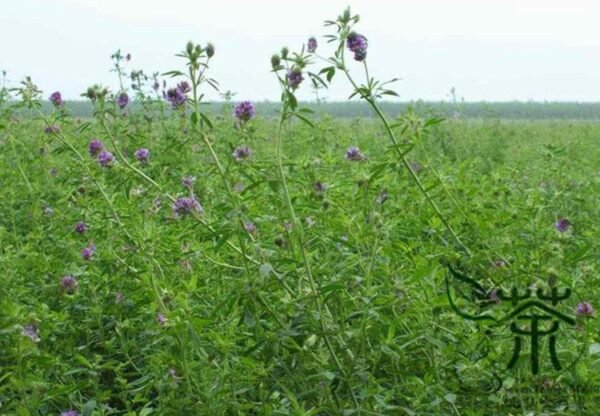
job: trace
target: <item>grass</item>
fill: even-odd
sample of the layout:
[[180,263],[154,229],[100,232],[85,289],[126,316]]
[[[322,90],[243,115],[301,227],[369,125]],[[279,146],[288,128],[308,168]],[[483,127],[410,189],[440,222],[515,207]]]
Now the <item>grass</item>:
[[[246,130],[236,130],[229,116],[219,116],[208,138],[224,168],[219,172],[200,134],[184,131],[177,119],[149,122],[133,114],[106,124],[62,118],[60,135],[46,135],[41,120],[7,120],[0,134],[0,353],[0,414],[53,415],[70,408],[88,415],[292,415],[351,414],[417,415],[596,414],[600,360],[599,325],[594,319],[579,319],[576,327],[562,326],[557,342],[562,371],[552,369],[545,337],[540,345],[542,369],[538,376],[530,374],[528,341],[515,370],[506,370],[515,338],[506,327],[491,328],[488,324],[463,320],[450,307],[445,287],[445,260],[457,262],[487,288],[568,287],[575,293],[558,308],[573,317],[579,301],[598,305],[600,157],[598,123],[559,121],[447,121],[433,127],[409,156],[420,178],[473,255],[464,258],[388,146],[385,131],[370,119],[319,118],[314,128],[298,123],[286,124],[283,135],[283,166],[293,207],[304,228],[304,250],[317,286],[316,297],[306,276],[297,237],[299,223],[292,227],[276,162],[276,122],[258,118]],[[191,195],[181,183],[183,176],[196,176],[193,192],[203,206],[204,214],[174,217],[169,199]],[[474,294],[456,284],[457,305],[472,313],[507,308],[506,302],[489,308]],[[112,167],[102,168],[87,152],[87,144],[95,136],[117,157]],[[237,163],[230,155],[235,147],[245,142],[253,151],[249,159]],[[357,145],[369,159],[363,162],[345,161],[344,152]],[[60,286],[64,275],[74,275],[79,286],[70,294]],[[147,166],[135,160],[134,151],[143,146],[152,152]],[[24,326],[39,325],[39,343],[22,334]],[[91,261],[82,260],[81,250],[93,242],[97,249]],[[563,234],[553,227],[560,218],[568,218],[573,226]],[[89,225],[83,236],[73,230],[79,220]],[[314,191],[317,180],[328,186],[324,193]],[[257,232],[247,232],[243,225],[252,221]]]

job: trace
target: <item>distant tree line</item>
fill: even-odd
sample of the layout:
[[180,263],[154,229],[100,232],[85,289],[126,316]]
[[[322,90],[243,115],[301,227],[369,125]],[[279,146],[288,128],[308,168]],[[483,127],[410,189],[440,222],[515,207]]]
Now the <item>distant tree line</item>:
[[[418,113],[433,115],[450,119],[534,119],[600,120],[600,103],[560,102],[450,102],[443,101],[437,102],[416,101],[412,102],[382,102],[381,106],[387,114],[393,117],[410,109]],[[358,117],[370,117],[374,115],[366,103],[350,101],[321,103],[307,102],[300,105],[312,110],[318,115],[328,114],[333,117],[351,118]],[[84,101],[67,101],[66,107],[73,116],[84,118],[91,117],[92,111],[91,103]],[[263,117],[275,117],[281,103],[264,101],[256,103],[257,113]],[[231,112],[231,103],[219,102],[214,102],[203,108],[209,114],[222,114]],[[130,111],[136,112],[140,107],[133,103],[130,107]],[[47,101],[44,105],[44,111],[50,111],[51,105]]]

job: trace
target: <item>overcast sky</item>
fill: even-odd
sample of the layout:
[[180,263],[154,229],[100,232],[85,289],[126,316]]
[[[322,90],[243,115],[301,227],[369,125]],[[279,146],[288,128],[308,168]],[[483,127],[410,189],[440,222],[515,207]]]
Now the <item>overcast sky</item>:
[[[270,71],[270,56],[284,45],[298,50],[310,35],[321,36],[328,32],[321,22],[327,19],[335,19],[348,4],[362,18],[357,30],[369,38],[368,60],[372,74],[382,79],[401,77],[396,89],[403,100],[416,99],[434,100],[447,99],[452,87],[468,101],[542,100],[561,101],[600,101],[600,0],[302,0],[3,0],[0,4],[0,68],[8,71],[9,78],[13,83],[28,74],[47,94],[58,89],[68,98],[75,98],[91,84],[98,82],[115,89],[118,85],[115,74],[110,72],[110,54],[117,49],[133,54],[130,69],[143,69],[148,72],[181,68],[185,63],[175,56],[189,39],[204,44],[210,40],[216,45],[216,53],[210,73],[225,89],[237,92],[236,99],[278,100],[278,86]],[[326,95],[331,101],[345,99],[349,94],[349,87],[340,76]],[[312,96],[307,84],[300,95],[304,99]],[[329,46],[321,41],[321,53]]]

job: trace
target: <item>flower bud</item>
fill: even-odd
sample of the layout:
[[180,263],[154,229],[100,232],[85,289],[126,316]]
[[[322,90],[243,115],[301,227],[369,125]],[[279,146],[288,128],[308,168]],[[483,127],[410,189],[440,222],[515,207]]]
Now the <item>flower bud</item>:
[[206,55],[207,53],[208,58],[212,58],[214,56],[215,52],[215,48],[213,44],[212,43],[208,43],[205,50],[206,50]]
[[349,7],[345,9],[342,16],[341,15],[343,24],[344,23],[348,23],[350,21],[351,17],[351,12]]
[[282,59],[286,59],[288,55],[289,51],[290,50],[286,47],[283,47],[281,50],[281,57]]
[[192,42],[190,41],[189,41],[186,46],[186,51],[188,54],[192,54],[193,52],[194,46]]
[[280,66],[281,62],[279,55],[274,54],[271,58],[271,64],[274,70]]

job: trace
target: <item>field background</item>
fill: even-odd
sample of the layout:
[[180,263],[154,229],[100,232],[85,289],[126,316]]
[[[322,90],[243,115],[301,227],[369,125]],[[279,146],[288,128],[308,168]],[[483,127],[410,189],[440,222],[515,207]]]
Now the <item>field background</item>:
[[[600,103],[555,102],[466,102],[459,100],[452,101],[432,102],[421,101],[409,102],[383,102],[379,103],[385,113],[394,117],[405,112],[409,107],[419,114],[434,114],[441,117],[452,118],[500,119],[507,120],[544,120],[548,119],[563,120],[587,120],[596,121],[600,120]],[[305,108],[309,108],[319,114],[326,114],[336,118],[372,117],[373,113],[368,104],[360,102],[323,102],[317,103],[313,101],[300,104]],[[92,113],[92,105],[86,101],[67,101],[66,106],[71,114],[76,117],[90,117]],[[263,117],[275,116],[281,104],[277,102],[256,102],[257,112]],[[207,112],[212,114],[231,113],[233,104],[224,102],[214,102],[204,108]],[[49,112],[52,108],[49,102],[43,104],[44,111]],[[140,109],[133,104],[134,111]]]
[[[4,120],[0,136],[0,404],[0,415],[56,415],[61,409],[76,408],[89,415],[264,415],[373,414],[398,415],[597,415],[600,398],[600,324],[595,320],[580,321],[576,328],[563,328],[557,343],[564,370],[553,371],[543,340],[541,375],[530,375],[527,343],[515,372],[504,369],[511,355],[513,338],[506,328],[488,332],[485,325],[462,320],[449,308],[441,259],[458,259],[457,251],[441,224],[391,153],[383,131],[360,104],[322,104],[314,128],[295,122],[287,125],[284,138],[285,166],[297,214],[306,225],[307,248],[318,288],[333,318],[320,315],[302,273],[297,250],[284,224],[289,222],[275,168],[273,104],[257,104],[259,117],[244,134],[234,128],[230,107],[212,107],[214,149],[225,165],[228,185],[238,190],[241,215],[254,223],[259,231],[252,237],[231,220],[237,213],[200,138],[184,130],[177,118],[150,122],[134,112],[109,124],[123,155],[163,188],[160,193],[119,161],[105,170],[86,154],[89,141],[96,136],[112,148],[107,133],[96,122],[86,123],[88,105],[67,104],[74,117],[61,120],[64,136],[85,158],[81,162],[36,119],[21,116]],[[410,156],[421,178],[474,256],[462,264],[488,287],[570,287],[576,294],[560,308],[570,315],[583,299],[599,306],[600,230],[600,104],[429,104],[415,104],[423,113],[447,116],[448,120],[432,127]],[[188,174],[197,178],[193,188],[205,211],[203,218],[213,231],[192,218],[173,218],[166,192],[179,197],[188,194],[180,179]],[[254,150],[250,160],[238,164],[231,157],[232,149],[244,141]],[[247,264],[226,242],[244,242],[258,263]],[[74,295],[62,292],[59,279],[65,274],[75,275],[80,284]],[[35,343],[21,335],[21,328],[32,321],[39,324],[41,342]],[[341,374],[331,359],[324,337],[322,322],[347,374]],[[369,161],[352,163],[343,159],[348,146],[359,146]],[[151,149],[150,165],[139,166],[132,155],[139,146]],[[93,240],[98,249],[92,261],[84,262],[79,252]],[[574,224],[567,233],[558,233],[553,224],[562,217]],[[101,184],[120,219],[120,225],[93,182]],[[85,235],[77,235],[72,228],[82,219],[91,227]],[[389,114],[405,111],[405,104],[383,105]],[[329,185],[322,196],[313,190],[316,180]],[[384,189],[390,197],[382,205],[376,200]],[[164,326],[157,323],[158,312],[169,319]],[[507,261],[503,268],[493,263],[500,259]]]

